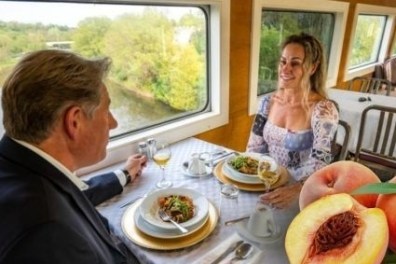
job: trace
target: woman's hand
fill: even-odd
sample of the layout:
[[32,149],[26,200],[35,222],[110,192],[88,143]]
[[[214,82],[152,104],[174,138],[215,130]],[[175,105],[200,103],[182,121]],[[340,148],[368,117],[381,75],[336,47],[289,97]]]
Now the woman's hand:
[[125,164],[125,169],[128,170],[128,171],[131,176],[131,181],[132,181],[141,175],[144,168],[146,167],[147,163],[147,157],[144,155],[139,154],[136,154],[129,156]]
[[295,201],[299,199],[299,195],[302,187],[302,185],[298,182],[292,184],[281,187],[278,188],[270,192],[265,193],[259,196],[259,200],[264,204],[266,204],[275,208],[279,208],[280,209],[288,207],[291,204]]

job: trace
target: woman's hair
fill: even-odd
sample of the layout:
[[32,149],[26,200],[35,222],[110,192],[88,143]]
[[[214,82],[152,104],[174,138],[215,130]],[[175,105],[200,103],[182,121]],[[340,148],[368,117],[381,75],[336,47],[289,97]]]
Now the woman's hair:
[[[303,74],[301,86],[303,94],[303,104],[304,108],[308,109],[308,100],[309,92],[312,91],[316,93],[323,98],[327,98],[327,95],[325,87],[326,75],[326,60],[324,54],[323,47],[320,41],[315,37],[305,33],[301,33],[297,35],[291,35],[287,37],[281,46],[282,50],[289,44],[298,44],[302,46],[304,50],[305,56],[303,63],[304,74]],[[311,67],[316,67],[315,71],[311,76],[310,71]]]
[[100,103],[101,91],[103,80],[109,69],[111,62],[109,58],[90,60],[81,57],[73,53],[59,50],[42,50],[27,54],[15,67],[4,83],[2,91],[3,124],[7,135],[13,138],[32,143],[40,143],[49,136],[57,121],[61,119],[65,110],[72,106],[79,105],[84,111],[91,118],[93,113]]

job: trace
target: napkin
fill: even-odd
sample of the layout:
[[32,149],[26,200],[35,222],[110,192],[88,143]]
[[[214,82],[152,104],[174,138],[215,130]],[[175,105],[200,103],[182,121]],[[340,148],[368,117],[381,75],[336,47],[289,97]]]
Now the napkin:
[[[234,233],[227,238],[221,243],[210,251],[205,254],[200,258],[192,263],[193,264],[211,263],[225,251],[227,250],[229,246],[235,243],[240,240],[244,239],[236,233]],[[257,263],[261,263],[262,251],[256,247],[252,243],[253,251],[246,259],[240,260],[235,260],[231,263],[239,263],[241,264],[246,263],[252,264]],[[222,260],[219,264],[229,264],[231,260],[235,257],[235,253],[231,252],[227,257]]]

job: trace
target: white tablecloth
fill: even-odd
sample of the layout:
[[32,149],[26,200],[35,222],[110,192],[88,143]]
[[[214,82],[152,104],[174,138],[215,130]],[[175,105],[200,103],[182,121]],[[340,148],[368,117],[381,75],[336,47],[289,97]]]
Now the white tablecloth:
[[[219,210],[221,206],[221,213],[218,224],[212,233],[205,239],[197,244],[190,247],[177,250],[164,251],[156,250],[140,247],[129,240],[123,233],[121,226],[121,221],[123,214],[127,208],[120,208],[121,205],[137,197],[142,196],[154,187],[155,183],[160,179],[160,170],[152,161],[144,171],[143,175],[126,188],[123,193],[103,204],[98,206],[98,210],[109,220],[112,231],[119,238],[138,256],[142,263],[170,263],[174,264],[179,263],[191,263],[194,261],[199,261],[203,256],[235,234],[238,228],[243,227],[243,223],[225,226],[224,222],[231,219],[248,214],[254,209],[258,198],[259,192],[254,192],[240,191],[236,207],[234,202],[225,201],[227,198],[221,198],[220,191],[220,184],[216,177],[212,175],[202,178],[192,178],[183,174],[181,168],[181,164],[189,158],[191,154],[197,152],[212,151],[220,147],[194,138],[190,138],[172,145],[172,158],[166,170],[169,178],[173,183],[175,187],[182,186],[193,189],[205,195],[215,206]],[[287,210],[277,210],[277,219],[281,226],[283,232],[281,238],[274,242],[257,245],[262,251],[259,263],[283,264],[288,263],[284,248],[284,235],[290,222],[298,212],[298,202],[294,206]],[[118,165],[106,170],[114,169]],[[249,263],[247,259],[245,263]]]
[[[351,132],[348,146],[348,150],[353,153],[355,153],[359,134],[361,116],[364,109],[371,105],[380,105],[392,107],[396,107],[396,97],[364,93],[353,91],[337,89],[329,89],[328,93],[330,98],[338,103],[340,110],[340,118],[348,123],[351,128]],[[368,148],[373,145],[375,137],[374,134],[376,132],[378,123],[378,113],[368,114],[368,121],[366,121],[365,136],[363,139],[362,146]],[[344,130],[339,129],[337,140],[341,144],[341,140],[344,136]],[[361,97],[367,98],[370,97],[371,101],[367,100],[363,102],[358,102]],[[396,125],[396,120],[393,121]]]

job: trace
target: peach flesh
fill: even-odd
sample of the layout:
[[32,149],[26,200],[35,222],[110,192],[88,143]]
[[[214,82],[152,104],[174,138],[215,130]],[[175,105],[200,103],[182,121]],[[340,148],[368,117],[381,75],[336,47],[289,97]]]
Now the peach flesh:
[[[376,206],[384,211],[387,218],[389,230],[389,247],[392,251],[396,253],[396,194],[392,194],[382,195],[382,194],[378,196],[378,197]],[[389,181],[391,183],[396,183],[396,176]]]
[[[366,208],[356,201],[350,194],[341,193],[323,197],[307,206],[294,218],[287,231],[285,241],[285,246],[288,257],[291,264],[324,264],[329,263],[358,264],[380,264],[385,254],[388,243],[388,229],[385,215],[382,210],[375,208]],[[351,231],[347,236],[343,236],[346,232],[349,228]],[[317,240],[320,240],[320,247],[316,247]],[[331,239],[326,241],[327,237]],[[339,234],[332,234],[335,232]]]
[[[305,182],[300,194],[299,201],[300,209],[305,208],[310,203],[326,195],[338,193],[349,193],[359,187],[371,183],[379,183],[380,180],[376,174],[364,165],[351,161],[338,161],[320,169],[311,175]],[[356,200],[366,207],[371,208],[375,207],[376,202],[378,195],[376,194],[369,194],[365,195],[359,195],[353,196]]]

